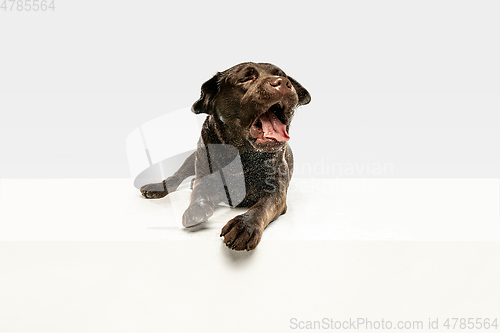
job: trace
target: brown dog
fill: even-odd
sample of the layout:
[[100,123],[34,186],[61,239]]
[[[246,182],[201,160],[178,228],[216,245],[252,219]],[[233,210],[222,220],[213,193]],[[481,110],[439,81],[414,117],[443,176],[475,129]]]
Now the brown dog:
[[251,207],[247,212],[232,219],[224,226],[221,233],[227,246],[235,250],[253,250],[260,241],[264,230],[268,224],[286,212],[286,196],[293,169],[293,156],[288,144],[290,123],[296,107],[310,103],[311,97],[307,90],[276,66],[264,63],[242,63],[215,75],[201,86],[201,98],[193,104],[192,111],[197,114],[204,113],[208,114],[203,126],[197,149],[183,164],[175,174],[159,183],[150,184],[141,187],[141,192],[145,198],[160,198],[175,190],[185,178],[195,175],[189,205],[182,218],[182,222],[185,227],[191,227],[207,221],[213,214],[215,208],[222,202],[237,207]]

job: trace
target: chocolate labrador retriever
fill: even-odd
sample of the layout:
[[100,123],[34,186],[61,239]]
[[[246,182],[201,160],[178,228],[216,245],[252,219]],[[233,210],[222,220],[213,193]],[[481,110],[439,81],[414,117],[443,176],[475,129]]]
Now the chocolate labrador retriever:
[[296,108],[309,103],[311,98],[307,90],[295,80],[287,75],[279,68],[271,64],[247,62],[237,65],[225,71],[218,73],[201,86],[201,98],[192,105],[192,111],[197,114],[204,113],[208,114],[203,126],[196,151],[188,157],[180,168],[175,174],[159,183],[145,185],[140,189],[143,196],[147,198],[160,198],[175,190],[185,178],[195,175],[192,184],[192,191],[189,205],[182,218],[183,227],[192,227],[207,221],[213,214],[215,208],[223,202],[236,207],[251,207],[248,211],[230,220],[222,229],[221,236],[228,247],[235,250],[253,250],[260,241],[264,230],[268,224],[287,211],[286,196],[293,169],[293,156],[288,144],[290,123]]

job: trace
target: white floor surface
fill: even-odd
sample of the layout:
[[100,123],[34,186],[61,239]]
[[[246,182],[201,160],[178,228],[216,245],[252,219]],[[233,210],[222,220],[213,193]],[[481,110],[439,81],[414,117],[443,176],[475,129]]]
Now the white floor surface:
[[[255,252],[233,252],[224,246],[218,234],[227,220],[243,211],[223,207],[201,228],[186,230],[180,226],[180,217],[188,203],[189,191],[187,184],[163,199],[147,200],[142,198],[130,179],[0,179],[0,332],[271,332],[316,331],[382,331],[376,325],[391,323],[391,331],[407,331],[396,326],[416,325],[418,331],[446,332],[446,319],[467,319],[497,321],[499,326],[487,332],[500,332],[500,183],[498,179],[304,179],[296,178],[290,187],[287,213],[269,226]],[[362,319],[373,325],[336,329],[328,327],[338,322],[360,323]],[[312,324],[317,330],[305,329]]]

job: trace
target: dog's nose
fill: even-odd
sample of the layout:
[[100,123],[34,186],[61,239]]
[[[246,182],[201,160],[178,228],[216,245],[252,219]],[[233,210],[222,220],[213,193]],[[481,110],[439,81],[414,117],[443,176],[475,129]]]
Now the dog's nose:
[[289,79],[280,76],[275,79],[270,81],[270,85],[275,89],[284,93],[287,91],[292,89],[292,85]]

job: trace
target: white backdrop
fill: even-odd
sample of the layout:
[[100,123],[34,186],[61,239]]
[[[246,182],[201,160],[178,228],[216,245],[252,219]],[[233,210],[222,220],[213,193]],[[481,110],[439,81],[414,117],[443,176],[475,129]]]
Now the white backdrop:
[[[307,322],[323,318],[422,321],[426,326],[439,318],[443,333],[446,318],[498,319],[500,293],[498,179],[300,179],[296,177],[357,178],[500,178],[500,88],[500,1],[133,1],[55,0],[55,11],[36,12],[0,10],[0,241],[0,331],[52,332],[83,331],[247,332],[290,332],[292,318]],[[185,187],[161,200],[143,200],[129,179],[106,179],[130,177],[126,151],[127,137],[142,125],[157,119],[170,119],[174,111],[189,107],[199,96],[200,85],[215,73],[243,61],[272,62],[303,84],[312,94],[312,103],[298,110],[290,132],[296,163],[295,181],[290,184],[288,213],[270,226],[256,251],[241,253],[228,250],[217,235],[230,217],[223,211],[196,234],[176,227],[188,202],[189,190]],[[197,140],[185,133],[186,127],[177,116],[168,127],[185,140]]]
[[0,10],[0,178],[88,177],[99,178],[130,177],[126,153],[126,138],[137,127],[166,113],[190,106],[198,98],[200,86],[216,72],[243,61],[270,62],[279,66],[305,86],[312,94],[312,103],[298,111],[291,130],[291,143],[297,163],[297,177],[500,177],[499,132],[500,89],[500,38],[499,3],[495,1],[376,1],[243,2],[89,1],[56,1],[55,11],[37,12]]

